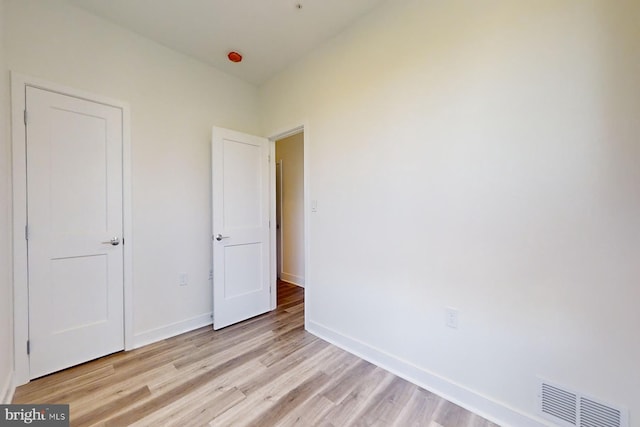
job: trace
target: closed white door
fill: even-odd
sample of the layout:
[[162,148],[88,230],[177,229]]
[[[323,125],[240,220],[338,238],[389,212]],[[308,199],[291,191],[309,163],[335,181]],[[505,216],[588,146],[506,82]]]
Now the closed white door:
[[26,87],[27,129],[27,169],[30,375],[34,378],[124,349],[123,312],[123,267],[122,148],[122,111],[118,108],[32,87]]
[[270,287],[269,198],[269,143],[267,139],[220,128],[213,128],[212,140],[213,238],[213,289],[214,329],[218,329],[269,311],[270,307]]

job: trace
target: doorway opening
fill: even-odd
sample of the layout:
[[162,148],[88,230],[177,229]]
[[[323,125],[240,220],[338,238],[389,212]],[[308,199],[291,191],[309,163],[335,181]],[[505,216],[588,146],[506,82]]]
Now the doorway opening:
[[300,131],[275,140],[276,192],[276,264],[278,289],[283,282],[303,288],[305,288],[305,201],[304,138],[304,131]]

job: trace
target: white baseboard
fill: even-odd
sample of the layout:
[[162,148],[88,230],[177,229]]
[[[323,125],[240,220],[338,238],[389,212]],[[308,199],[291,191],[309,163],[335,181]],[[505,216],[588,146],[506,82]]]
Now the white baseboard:
[[550,425],[536,417],[522,412],[440,376],[365,343],[347,336],[313,321],[309,320],[307,324],[307,330],[311,333],[357,356],[374,364],[443,398],[504,427],[512,426],[523,427],[544,427]]
[[280,280],[289,283],[296,285],[300,287],[304,287],[304,283],[305,283],[304,277],[287,273],[281,271],[280,276]]
[[212,313],[207,313],[195,317],[158,328],[150,330],[134,335],[134,343],[133,348],[138,348],[146,345],[182,334],[208,325],[212,325]]
[[10,404],[12,401],[15,392],[14,375],[13,369],[9,374],[4,383],[0,389],[0,404]]

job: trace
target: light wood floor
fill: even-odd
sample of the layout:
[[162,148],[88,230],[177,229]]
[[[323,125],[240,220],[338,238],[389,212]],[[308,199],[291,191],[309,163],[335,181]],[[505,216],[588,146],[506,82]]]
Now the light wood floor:
[[488,427],[496,425],[334,346],[304,331],[303,289],[281,282],[278,287],[278,310],[215,332],[209,326],[132,351],[114,354],[34,381],[17,389],[13,403],[70,403],[71,424],[75,426],[207,426],[367,426]]

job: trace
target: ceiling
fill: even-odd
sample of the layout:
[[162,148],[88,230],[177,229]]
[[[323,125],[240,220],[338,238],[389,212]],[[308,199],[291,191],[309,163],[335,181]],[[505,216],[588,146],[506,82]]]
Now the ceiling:
[[[385,0],[67,0],[72,4],[176,50],[194,57],[219,69],[256,85],[263,83],[289,64],[294,62],[329,38],[336,35],[360,17]],[[245,57],[241,63],[231,63],[227,58],[228,51],[237,51]]]

